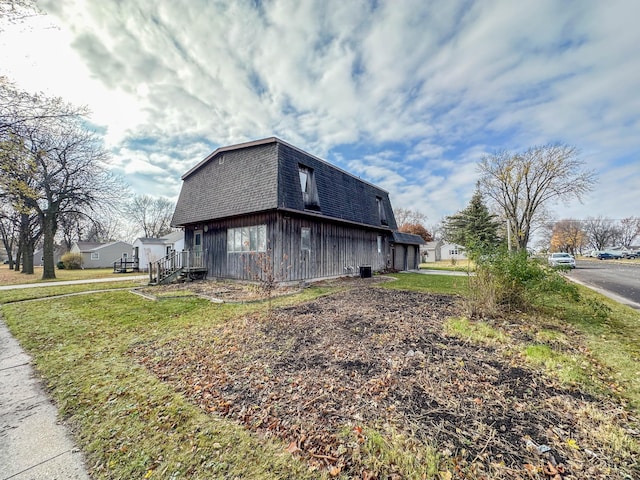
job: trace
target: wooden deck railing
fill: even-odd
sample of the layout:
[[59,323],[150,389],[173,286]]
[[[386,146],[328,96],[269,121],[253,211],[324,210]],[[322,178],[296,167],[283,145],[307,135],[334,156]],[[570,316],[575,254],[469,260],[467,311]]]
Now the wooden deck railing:
[[114,273],[118,273],[139,272],[139,263],[138,259],[134,258],[135,260],[129,261],[122,259],[113,262],[113,269]]
[[179,252],[175,251],[159,260],[149,263],[149,273],[150,283],[159,284],[166,280],[170,277],[183,272],[188,275],[192,272],[206,273],[206,256],[204,251],[196,251],[184,250]]

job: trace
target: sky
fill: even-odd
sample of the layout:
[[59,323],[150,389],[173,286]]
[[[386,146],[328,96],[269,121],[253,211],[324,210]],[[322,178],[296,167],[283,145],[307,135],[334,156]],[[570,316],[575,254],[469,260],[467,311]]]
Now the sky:
[[178,198],[182,175],[218,147],[275,136],[389,191],[393,207],[414,209],[426,214],[428,226],[468,206],[479,176],[477,162],[485,156],[506,150],[516,152],[538,145],[563,143],[577,147],[585,168],[597,172],[598,184],[583,200],[551,206],[556,219],[601,216],[617,219],[640,215],[640,28],[640,0],[529,0],[437,1],[293,0],[253,1],[161,0],[41,0],[37,3],[45,13],[0,28],[0,73],[28,92],[40,91],[92,109],[91,124],[102,136],[111,156],[110,168],[127,180],[134,194]]

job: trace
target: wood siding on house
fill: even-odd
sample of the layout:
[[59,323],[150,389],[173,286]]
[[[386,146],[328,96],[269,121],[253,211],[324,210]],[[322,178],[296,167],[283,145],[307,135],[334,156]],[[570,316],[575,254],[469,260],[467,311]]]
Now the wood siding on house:
[[[268,257],[276,279],[280,281],[294,281],[341,276],[351,272],[358,275],[360,266],[371,266],[373,271],[383,270],[390,259],[390,240],[388,232],[366,229],[337,222],[327,222],[326,218],[317,218],[272,211],[253,215],[210,222],[200,225],[185,228],[185,248],[192,246],[195,231],[201,231],[203,240],[202,248],[207,252],[208,278],[255,280],[255,276],[261,269],[256,266],[258,253],[227,253],[227,232],[229,228],[245,227],[263,225],[267,225],[267,251],[263,255]],[[303,227],[310,230],[310,250],[303,249],[301,243]],[[382,251],[378,253],[378,235],[382,237]]]

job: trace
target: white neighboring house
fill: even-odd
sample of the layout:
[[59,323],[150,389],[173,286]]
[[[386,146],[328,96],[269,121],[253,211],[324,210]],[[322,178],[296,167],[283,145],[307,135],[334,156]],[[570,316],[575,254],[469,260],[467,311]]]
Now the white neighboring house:
[[440,246],[441,260],[466,260],[467,258],[465,254],[465,247],[457,244],[451,243],[445,243]]
[[169,234],[163,237],[157,238],[142,237],[135,240],[132,247],[133,251],[133,258],[138,259],[140,271],[148,271],[150,263],[154,262],[168,255],[174,251],[180,251],[184,250],[184,231],[180,230]]
[[70,251],[72,253],[79,253],[82,257],[82,268],[112,268],[115,261],[131,261],[131,253],[132,245],[122,241],[118,241],[107,243],[85,242],[80,241],[74,243]]
[[440,248],[442,245],[442,240],[432,241],[420,246],[420,250],[421,262],[426,263],[433,263],[441,260],[441,255]]

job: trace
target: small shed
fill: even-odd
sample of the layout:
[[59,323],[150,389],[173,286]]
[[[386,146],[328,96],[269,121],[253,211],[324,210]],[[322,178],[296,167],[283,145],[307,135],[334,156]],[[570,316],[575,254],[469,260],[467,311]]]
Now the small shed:
[[441,252],[440,248],[442,245],[441,239],[436,241],[427,242],[420,246],[420,250],[421,260],[424,263],[433,263],[441,260]]
[[136,239],[133,244],[133,259],[138,261],[138,264],[141,271],[148,271],[149,264],[169,255],[175,251],[181,252],[184,248],[184,231],[180,230],[158,238],[144,237]]
[[403,271],[410,270],[415,270],[419,268],[420,258],[420,246],[426,243],[419,235],[395,231],[393,232],[392,253],[392,264],[394,269]]

